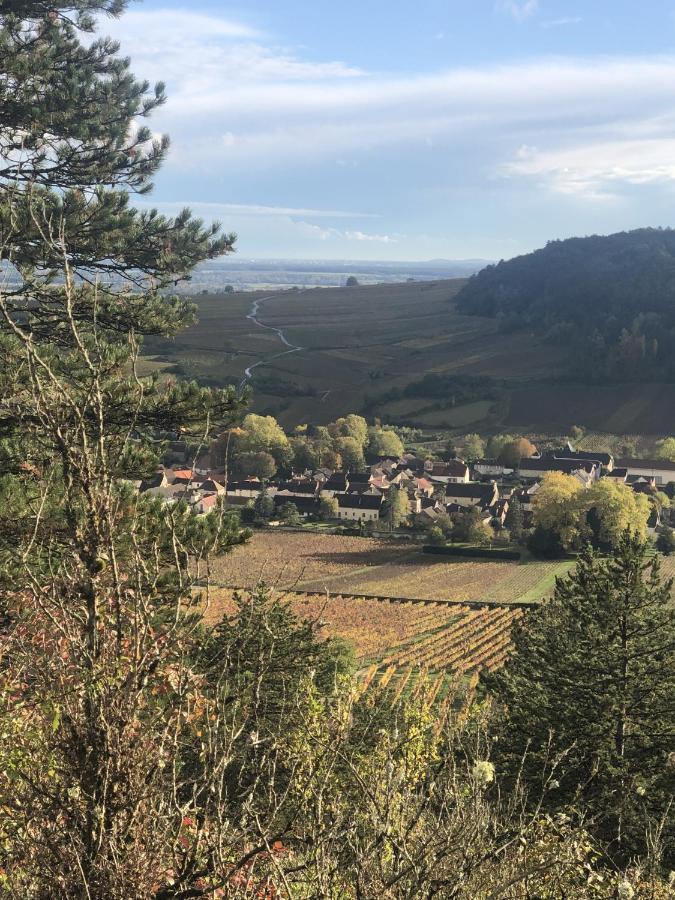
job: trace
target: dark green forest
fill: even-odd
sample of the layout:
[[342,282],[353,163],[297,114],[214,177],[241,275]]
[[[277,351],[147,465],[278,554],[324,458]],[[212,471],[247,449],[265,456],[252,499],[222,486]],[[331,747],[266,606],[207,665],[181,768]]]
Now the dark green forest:
[[486,268],[470,279],[457,298],[458,309],[465,314],[498,317],[503,333],[526,329],[532,330],[538,340],[568,349],[567,373],[594,383],[610,380],[634,381],[675,380],[675,229],[646,228],[607,236],[592,236],[551,241],[542,249]]

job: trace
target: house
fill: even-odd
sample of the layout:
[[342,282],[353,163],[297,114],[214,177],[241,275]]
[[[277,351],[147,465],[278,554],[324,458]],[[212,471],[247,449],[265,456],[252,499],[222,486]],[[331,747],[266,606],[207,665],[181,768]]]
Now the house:
[[461,507],[467,507],[478,506],[483,509],[493,506],[499,498],[499,491],[495,481],[487,483],[478,482],[460,483],[450,483],[446,486],[445,497],[446,505],[456,504]]
[[371,476],[378,477],[384,476],[389,477],[399,469],[399,461],[387,460],[385,462],[373,464],[370,468]]
[[347,473],[348,486],[347,490],[349,494],[371,494],[380,496],[380,492],[372,485],[372,476],[368,473]]
[[312,496],[290,496],[279,492],[274,497],[275,511],[278,513],[281,508],[289,503],[293,504],[296,508],[301,516],[312,515],[318,514],[319,510],[319,504],[317,499]]
[[335,472],[321,485],[320,492],[322,496],[333,497],[337,494],[344,493],[348,490],[349,482],[345,473],[341,472]]
[[424,473],[426,464],[425,460],[411,453],[405,453],[398,464],[399,470],[409,470],[412,474],[421,475]]
[[[228,499],[233,498],[241,498],[247,500],[251,499],[255,500],[265,488],[264,483],[258,480],[251,479],[239,482],[231,481],[227,483],[226,490]],[[276,492],[276,487],[267,485],[267,493],[272,497]]]
[[651,477],[651,478],[640,477],[633,479],[629,479],[629,485],[635,493],[641,493],[649,496],[657,493],[657,487],[655,478]]
[[416,477],[415,473],[410,471],[410,469],[399,469],[398,471],[392,472],[387,479],[390,485],[396,485],[396,487],[402,487],[407,484],[411,484],[415,481]]
[[657,485],[664,485],[675,481],[675,463],[668,460],[658,460],[625,458],[617,460],[617,466],[627,469],[628,478],[629,482],[633,476],[650,478],[654,478]]
[[501,498],[489,509],[492,516],[491,523],[494,527],[500,528],[504,526],[509,508],[509,499],[505,498]]
[[226,489],[223,484],[211,478],[209,478],[202,481],[198,486],[201,491],[208,494],[212,493],[218,496],[226,494]]
[[435,488],[433,484],[427,479],[423,477],[418,478],[413,478],[413,484],[416,490],[421,496],[429,498],[433,496]]
[[185,484],[179,483],[175,483],[146,489],[142,492],[151,496],[157,497],[168,503],[172,503],[184,501],[190,504],[194,502],[201,494],[196,487],[191,487]]
[[338,495],[338,518],[343,520],[364,521],[371,521],[375,522],[379,520],[383,501],[382,495],[361,493],[355,494],[348,494]]
[[583,451],[575,449],[572,444],[568,442],[564,447],[555,449],[550,453],[554,458],[567,459],[577,459],[595,462],[600,466],[611,472],[614,467],[614,458],[612,454],[607,452],[591,451]]
[[533,457],[522,460],[517,470],[519,477],[529,479],[541,479],[546,473],[555,472],[578,476],[585,484],[600,478],[600,464],[592,461],[573,459],[564,459],[552,457]]
[[219,497],[219,495],[214,493],[206,493],[197,497],[192,504],[193,511],[199,515],[205,515],[217,508]]
[[613,480],[620,483],[626,483],[627,481],[628,470],[624,467],[613,467],[612,470],[607,473],[605,477]]
[[490,459],[485,458],[477,460],[474,464],[474,473],[481,476],[500,477],[514,472],[514,469],[505,466],[496,459]]
[[287,497],[317,497],[321,486],[320,482],[313,478],[294,478],[288,481],[282,481],[277,484],[277,494]]
[[417,514],[417,520],[421,526],[427,526],[434,525],[442,515],[445,515],[445,511],[434,504],[426,506],[422,503],[419,511]]
[[165,470],[166,477],[170,483],[181,482],[185,484],[191,482],[195,477],[193,472],[191,469],[183,468],[177,469],[169,469]]
[[440,483],[465,483],[469,482],[470,476],[469,467],[461,460],[455,459],[444,462],[440,462],[428,461],[425,465],[425,473],[426,477],[433,481]]

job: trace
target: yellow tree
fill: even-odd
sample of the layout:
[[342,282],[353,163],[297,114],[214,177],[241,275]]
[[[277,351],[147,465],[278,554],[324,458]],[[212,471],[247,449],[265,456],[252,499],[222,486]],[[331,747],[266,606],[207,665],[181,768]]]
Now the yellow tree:
[[557,472],[551,472],[545,474],[533,499],[533,517],[535,526],[557,534],[564,549],[568,549],[579,543],[584,529],[584,511],[581,496],[584,489],[581,483],[575,477]]
[[667,437],[656,442],[655,447],[657,458],[667,460],[675,460],[675,438],[671,437]]
[[584,494],[584,506],[587,511],[586,519],[591,532],[590,536],[594,544],[601,547],[612,548],[617,546],[621,537],[626,531],[643,540],[646,536],[647,522],[652,508],[647,495],[635,493],[630,486],[620,483],[616,483],[611,479],[604,479],[597,482]]

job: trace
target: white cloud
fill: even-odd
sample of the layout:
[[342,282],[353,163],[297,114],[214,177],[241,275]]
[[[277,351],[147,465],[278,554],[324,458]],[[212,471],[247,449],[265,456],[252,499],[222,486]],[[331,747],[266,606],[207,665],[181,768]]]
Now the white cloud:
[[625,185],[642,185],[675,182],[675,132],[672,136],[631,140],[619,138],[593,141],[563,149],[541,150],[535,147],[520,147],[514,160],[502,168],[506,176],[522,176],[533,177],[560,193],[582,195],[593,199],[610,198],[618,187]]
[[548,29],[562,27],[570,25],[574,25],[582,23],[583,21],[582,17],[562,17],[556,19],[548,20],[541,23],[541,28]]
[[349,78],[362,74],[361,70],[336,62],[313,62],[300,59],[291,51],[274,46],[267,36],[247,26],[219,16],[193,13],[187,10],[158,9],[154,10],[132,10],[117,20],[104,19],[101,23],[101,32],[121,41],[123,52],[131,56],[134,70],[138,75],[154,80],[164,80],[177,86],[181,93],[197,94],[218,84],[225,91],[231,83],[283,80]]
[[[166,172],[195,175],[215,181],[280,168],[291,170],[328,160],[338,168],[365,165],[372,157],[404,146],[469,158],[474,172],[483,165],[482,174],[534,179],[558,192],[600,194],[619,191],[622,186],[671,181],[675,154],[675,56],[580,59],[544,58],[502,65],[452,69],[416,75],[371,74],[339,61],[308,61],[300,51],[277,47],[269,36],[226,18],[166,10],[132,11],[117,22],[106,21],[105,28],[121,40],[123,52],[131,54],[134,71],[150,80],[167,79],[169,102],[153,116],[152,125],[171,134],[174,141]],[[253,216],[275,217],[321,229],[312,219],[362,219],[366,214],[331,210],[227,204],[214,208],[197,205],[225,221]],[[503,9],[520,19],[537,11],[536,2],[502,3]],[[339,233],[344,240],[386,242],[388,235],[368,235],[355,227]],[[514,156],[514,147],[533,147],[528,153]],[[336,235],[323,228],[325,241]]]
[[344,236],[351,240],[355,240],[361,242],[374,242],[387,244],[390,243],[396,243],[397,239],[389,235],[369,234],[358,231],[347,231]]
[[510,15],[517,21],[523,21],[536,13],[539,8],[539,0],[497,0],[496,8],[500,11]]
[[[194,201],[172,201],[159,204],[164,210],[176,212],[185,207],[198,207],[203,210],[207,210],[214,215],[275,216],[338,219],[368,219],[379,218],[379,214],[340,210],[301,208],[247,204],[225,203]],[[158,206],[150,201],[141,201],[136,205],[143,206]]]
[[641,59],[550,59],[478,69],[459,69],[428,75],[405,77],[370,76],[345,79],[251,82],[245,79],[223,88],[218,80],[197,91],[183,84],[160,113],[175,141],[170,165],[182,169],[224,166],[224,171],[297,164],[325,157],[354,160],[355,155],[403,144],[441,147],[444,141],[457,147],[483,144],[483,138],[513,146],[513,137],[528,144],[542,131],[550,131],[550,141],[580,133],[591,123],[614,128],[625,122],[636,128],[645,117],[657,116],[671,109],[675,98],[675,58]]

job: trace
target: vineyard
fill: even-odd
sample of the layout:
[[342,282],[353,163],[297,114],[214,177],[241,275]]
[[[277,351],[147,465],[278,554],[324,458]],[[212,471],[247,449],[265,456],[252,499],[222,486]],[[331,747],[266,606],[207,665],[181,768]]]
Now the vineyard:
[[211,572],[214,581],[224,586],[252,588],[261,580],[273,587],[354,595],[375,595],[383,597],[463,602],[492,601],[507,603],[518,601],[535,602],[551,595],[556,576],[567,574],[571,566],[570,562],[482,560],[450,559],[425,555],[417,544],[334,535],[266,531],[256,533],[250,543],[215,561]]
[[[497,605],[476,607],[438,602],[420,602],[338,595],[294,593],[280,594],[299,618],[315,623],[318,635],[322,637],[339,636],[352,644],[365,683],[375,678],[382,684],[390,683],[397,697],[412,689],[420,671],[426,672],[433,682],[433,688],[440,699],[447,695],[452,685],[464,680],[465,690],[473,691],[482,670],[492,671],[503,665],[511,646],[511,626],[524,615],[523,609]],[[213,592],[204,617],[213,622],[236,611],[232,590],[218,589]]]

